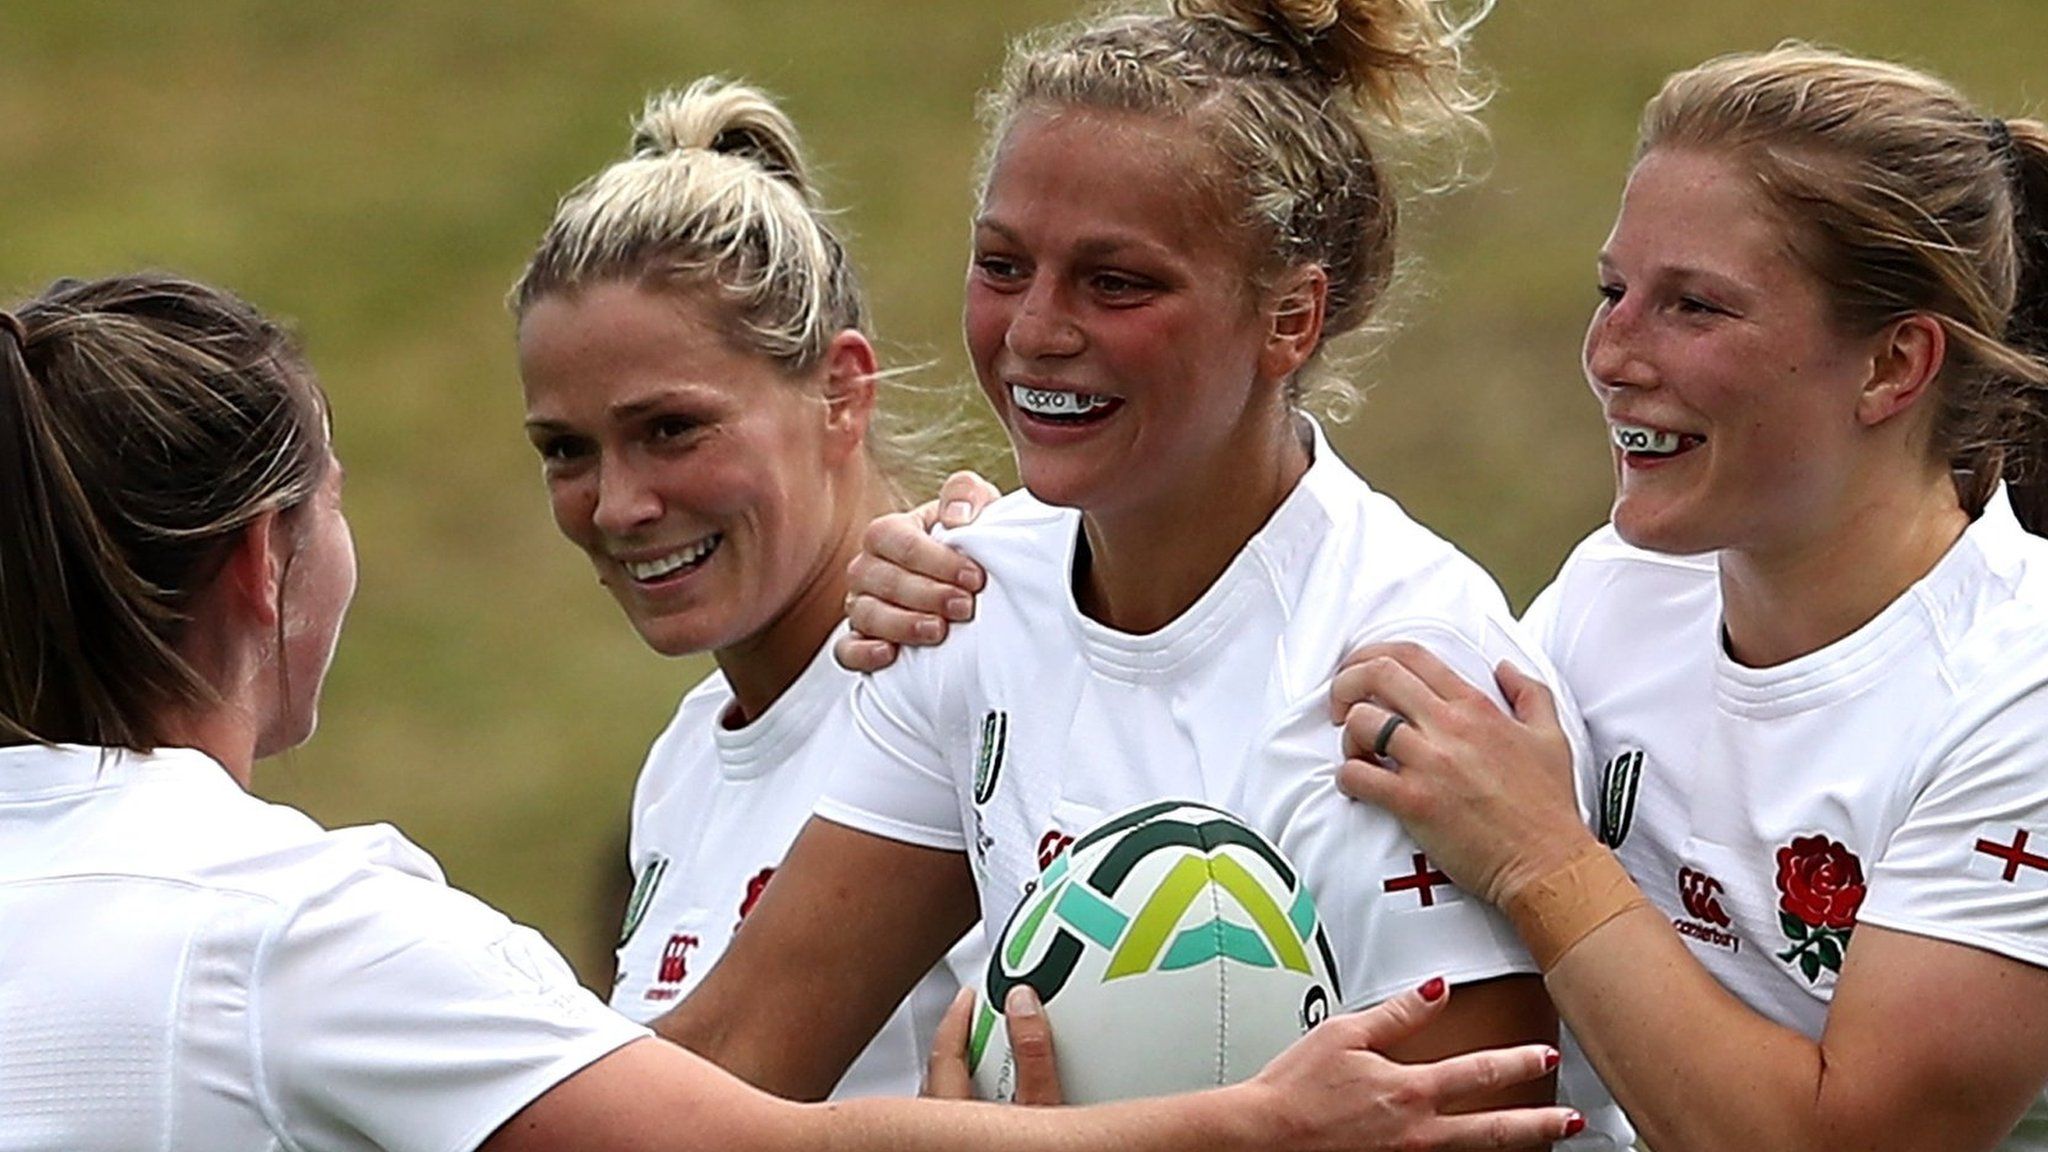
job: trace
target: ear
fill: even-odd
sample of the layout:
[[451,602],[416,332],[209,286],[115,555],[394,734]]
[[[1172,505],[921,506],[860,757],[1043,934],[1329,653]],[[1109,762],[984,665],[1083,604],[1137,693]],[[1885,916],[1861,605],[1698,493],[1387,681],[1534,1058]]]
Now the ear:
[[1290,380],[1311,357],[1320,344],[1328,297],[1328,275],[1319,265],[1306,265],[1289,271],[1273,292],[1269,306],[1267,339],[1260,357],[1260,366],[1267,379]]
[[876,401],[877,358],[869,341],[855,329],[843,329],[833,337],[825,353],[823,394],[826,404],[826,436],[836,461],[859,451],[864,444]]
[[232,546],[216,580],[220,603],[238,619],[249,621],[268,635],[276,629],[281,610],[283,577],[291,542],[290,529],[283,524],[279,513],[274,510],[263,513],[242,530]]
[[1946,330],[1931,316],[1915,313],[1892,322],[1880,333],[1870,375],[1857,400],[1857,417],[1865,427],[1876,427],[1913,408],[1939,375],[1946,358]]

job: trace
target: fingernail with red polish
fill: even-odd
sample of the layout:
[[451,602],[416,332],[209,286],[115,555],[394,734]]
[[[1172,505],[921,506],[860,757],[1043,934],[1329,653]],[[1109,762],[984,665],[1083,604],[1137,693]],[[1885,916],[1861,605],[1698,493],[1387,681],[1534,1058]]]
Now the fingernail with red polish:
[[1578,1134],[1586,1129],[1586,1121],[1582,1114],[1575,1112],[1568,1115],[1563,1132],[1564,1138],[1569,1138]]
[[1447,991],[1446,981],[1441,977],[1433,977],[1419,988],[1420,995],[1426,1000],[1433,1003],[1443,998]]
[[1558,1067],[1561,1061],[1561,1054],[1555,1049],[1548,1049],[1544,1057],[1544,1067],[1546,1071],[1553,1071]]

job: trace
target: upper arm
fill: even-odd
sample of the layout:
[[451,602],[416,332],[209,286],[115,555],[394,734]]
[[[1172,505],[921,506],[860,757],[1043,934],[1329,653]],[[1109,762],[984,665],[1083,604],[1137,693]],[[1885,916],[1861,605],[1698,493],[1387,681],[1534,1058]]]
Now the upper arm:
[[460,1147],[588,1063],[647,1033],[611,1011],[577,983],[566,963],[541,937],[466,895],[419,877],[371,868],[305,902],[263,951],[248,1012],[258,1034],[259,1093],[275,1124],[309,1146],[351,1146],[365,1139],[385,1148]]
[[964,854],[893,841],[815,817],[806,826],[719,963],[683,1003],[655,1024],[657,1031],[778,1095],[812,1099],[824,1097],[920,977],[938,961],[979,915],[973,879]]
[[1992,1148],[2008,1134],[2048,1081],[2048,970],[1982,949],[1865,924],[1855,930],[1820,1043],[1822,1064],[1820,1114],[1833,1146],[1882,1146],[1890,1149],[1963,1150]]
[[[2048,1081],[2048,869],[2038,865],[2048,838],[2048,691],[2038,687],[1987,707],[1988,715],[1963,722],[1928,779],[1911,782],[1909,806],[1873,866],[1822,1039],[1824,1116],[1851,1125],[1860,1114],[1901,1148],[1989,1148],[2003,1136]],[[1910,1022],[1910,1043],[1901,1040],[1901,1022]]]

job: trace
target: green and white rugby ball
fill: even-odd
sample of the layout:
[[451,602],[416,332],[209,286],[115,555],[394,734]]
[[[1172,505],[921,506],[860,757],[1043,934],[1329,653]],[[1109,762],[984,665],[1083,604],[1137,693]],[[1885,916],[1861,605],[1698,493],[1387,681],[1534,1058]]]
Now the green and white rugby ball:
[[1008,1101],[1014,1094],[1014,1066],[1000,1010],[1012,986],[1029,983],[1045,1005],[1066,1102],[1082,1104],[1202,1089],[1247,1079],[1342,1002],[1331,955],[1315,906],[1297,871],[1271,842],[1227,812],[1188,800],[1144,804],[1106,820],[1052,861],[996,940],[977,999],[969,1056],[978,1096]]

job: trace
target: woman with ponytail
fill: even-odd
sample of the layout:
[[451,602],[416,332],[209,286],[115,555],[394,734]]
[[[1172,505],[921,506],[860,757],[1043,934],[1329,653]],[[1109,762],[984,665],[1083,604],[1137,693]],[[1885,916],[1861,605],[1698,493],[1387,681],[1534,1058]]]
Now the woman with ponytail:
[[1516,714],[1504,716],[1423,650],[1368,648],[1336,684],[1347,727],[1346,790],[1400,816],[1447,874],[1506,912],[1544,970],[1549,991],[1599,1073],[1657,1152],[2048,1149],[2048,540],[2042,487],[2048,408],[2048,128],[1984,115],[1939,79],[1884,62],[1791,44],[1713,61],[1672,77],[1648,106],[1619,216],[1597,264],[1600,298],[1585,340],[1584,370],[1608,422],[1618,481],[1612,523],[1579,546],[1529,615],[1581,708],[1600,771],[1582,780],[1597,826],[1588,831],[1573,801],[1573,756],[1542,687],[1511,667],[1500,675]]
[[[1388,635],[1420,638],[1485,685],[1502,659],[1540,665],[1484,572],[1370,489],[1331,449],[1305,407],[1346,391],[1318,371],[1330,342],[1370,324],[1396,270],[1397,195],[1383,152],[1392,141],[1417,150],[1473,130],[1478,99],[1462,55],[1471,24],[1433,0],[1179,0],[1167,14],[1110,16],[1018,47],[985,110],[991,133],[966,285],[965,339],[983,392],[1008,432],[1025,487],[952,539],[987,575],[974,626],[860,683],[834,783],[724,964],[658,1028],[766,1085],[814,1094],[830,1083],[888,1005],[964,926],[1000,927],[1058,848],[1122,808],[1187,797],[1239,811],[1273,836],[1303,870],[1333,939],[1345,1009],[1363,1007],[1442,975],[1461,988],[1443,1020],[1392,1054],[1416,1060],[1511,1040],[1553,1039],[1554,1021],[1526,957],[1493,912],[1439,888],[1426,900],[1382,881],[1416,872],[1417,850],[1392,820],[1342,802],[1327,783],[1340,746],[1327,720],[1327,684],[1347,647]],[[1313,715],[1286,760],[1247,776],[1246,758],[1292,715]],[[1000,750],[977,747],[986,717],[1001,715],[1007,734]],[[988,787],[976,787],[977,759],[1002,756]]]
[[[708,78],[650,101],[634,131],[632,153],[565,196],[513,294],[528,423],[558,528],[584,551],[646,644],[667,657],[711,651],[719,667],[689,693],[649,754],[635,791],[629,848],[636,885],[621,938],[612,1006],[641,1021],[667,1012],[716,964],[815,804],[837,751],[852,739],[851,676],[831,661],[830,642],[842,628],[847,565],[870,518],[896,508],[944,426],[910,430],[877,407],[877,359],[865,332],[867,310],[847,254],[815,198],[793,123],[760,91]],[[936,1025],[959,987],[978,973],[978,931],[915,985],[835,1089],[836,1096],[915,1095]]]
[[1436,1008],[1417,993],[1305,1040],[1246,1085],[1179,1099],[1058,1112],[937,1101],[859,1100],[812,1108],[771,1098],[603,1007],[538,935],[445,884],[432,859],[386,825],[333,831],[249,792],[256,761],[306,740],[357,573],[322,392],[286,332],[228,293],[170,276],[141,275],[57,285],[0,317],[0,835],[0,1144],[12,1152],[530,1152],[1052,1150],[1092,1147],[1144,1150],[1500,1147],[1556,1134],[1566,1119],[1555,1107],[1443,1120],[1435,1106],[1479,1087],[1540,1077],[1549,1053],[1538,1045],[1419,1067],[1392,1065],[1371,1052],[1424,1023]]

